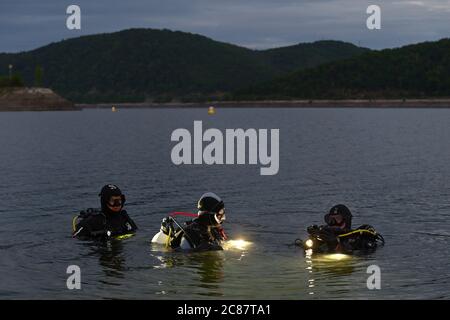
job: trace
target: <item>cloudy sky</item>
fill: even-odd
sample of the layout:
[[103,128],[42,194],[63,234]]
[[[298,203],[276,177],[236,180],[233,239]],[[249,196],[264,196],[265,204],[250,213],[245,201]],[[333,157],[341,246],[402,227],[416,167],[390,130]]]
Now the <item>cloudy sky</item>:
[[[17,52],[33,49],[52,42],[82,35],[116,31],[134,27],[155,28],[164,28],[202,34],[216,40],[232,43],[256,49],[268,48],[326,39],[342,40],[377,49],[395,47],[407,44],[435,40],[450,36],[450,0],[425,0],[421,1],[389,0],[368,1],[364,0],[94,0],[0,0],[0,52]],[[67,30],[66,25],[66,9],[71,3],[81,6],[82,20],[81,30]],[[371,3],[381,6],[381,30],[368,30],[366,26],[367,15],[366,10]]]

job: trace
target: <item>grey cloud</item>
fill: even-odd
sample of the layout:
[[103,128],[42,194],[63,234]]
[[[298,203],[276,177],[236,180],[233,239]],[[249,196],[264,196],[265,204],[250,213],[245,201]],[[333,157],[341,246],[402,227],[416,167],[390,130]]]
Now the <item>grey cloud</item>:
[[[7,30],[0,40],[0,52],[6,51],[11,52],[30,49],[66,38],[95,33],[116,31],[133,27],[162,28],[198,33],[220,41],[228,42],[253,48],[267,48],[325,39],[343,40],[373,48],[394,47],[413,42],[438,39],[449,36],[450,18],[450,0],[409,1],[405,0],[387,1],[378,1],[382,9],[382,31],[368,31],[365,22],[367,17],[366,8],[373,1],[363,0],[285,0],[281,1],[267,0],[137,0],[125,1],[121,0],[99,1],[77,0],[70,1],[64,0],[17,1],[2,0],[0,4],[0,30]],[[82,31],[70,31],[65,28],[66,7],[71,4],[79,4],[82,10]]]

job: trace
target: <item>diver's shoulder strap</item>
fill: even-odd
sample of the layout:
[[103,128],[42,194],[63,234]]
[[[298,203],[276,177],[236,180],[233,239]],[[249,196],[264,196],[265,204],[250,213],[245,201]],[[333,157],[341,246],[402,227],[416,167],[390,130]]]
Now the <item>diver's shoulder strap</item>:
[[90,218],[96,217],[100,217],[104,218],[104,223],[106,223],[106,217],[103,212],[99,209],[92,208],[88,208],[88,209],[80,211],[78,215],[74,217],[73,222],[73,229],[74,231],[78,229],[78,225],[83,221],[85,221]]
[[79,218],[83,219],[87,218],[91,216],[98,215],[104,215],[101,209],[92,208],[88,208],[88,209],[80,211],[79,216]]

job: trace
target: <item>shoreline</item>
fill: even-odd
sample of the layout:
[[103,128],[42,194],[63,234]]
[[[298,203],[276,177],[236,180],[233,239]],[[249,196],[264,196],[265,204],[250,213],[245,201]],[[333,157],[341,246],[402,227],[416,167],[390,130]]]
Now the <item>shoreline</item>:
[[8,112],[47,111],[77,111],[82,109],[75,106],[73,103],[66,100],[48,88],[36,87],[9,87],[7,88],[0,88],[0,112]]
[[221,101],[199,102],[181,102],[159,103],[148,102],[136,103],[108,103],[86,104],[75,104],[76,107],[83,109],[100,109],[116,107],[116,108],[131,109],[184,108],[203,108],[211,106],[219,108],[450,108],[450,97],[443,99],[389,99],[367,100],[362,99],[330,100],[273,100],[251,101]]
[[80,104],[64,103],[51,101],[48,106],[49,100],[43,101],[33,102],[34,97],[26,99],[26,103],[19,103],[12,105],[4,105],[0,103],[0,111],[7,112],[46,111],[78,111],[86,109],[110,109],[115,106],[118,109],[183,109],[206,108],[213,106],[217,108],[253,108],[257,109],[262,108],[345,108],[367,108],[378,109],[400,108],[431,109],[436,108],[445,109],[450,108],[450,98],[436,99],[386,99],[370,100],[364,99],[328,100],[272,100],[250,101],[221,101],[199,102],[181,102],[159,103],[148,102],[132,103],[110,103]]

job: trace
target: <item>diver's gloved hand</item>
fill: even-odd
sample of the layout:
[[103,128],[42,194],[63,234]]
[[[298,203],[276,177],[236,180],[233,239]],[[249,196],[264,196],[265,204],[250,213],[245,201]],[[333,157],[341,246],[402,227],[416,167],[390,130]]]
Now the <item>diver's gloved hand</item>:
[[171,222],[172,222],[172,217],[169,216],[164,218],[163,217],[162,224],[167,224]]
[[169,234],[170,231],[173,230],[173,221],[172,217],[168,216],[163,219],[161,225],[161,229],[165,234]]
[[324,241],[328,243],[337,244],[339,241],[338,236],[340,232],[335,232],[337,231],[335,228],[327,226],[321,226],[319,232],[320,230],[320,236],[323,240]]
[[321,229],[316,225],[312,225],[308,227],[307,228],[307,232],[310,234],[316,233]]

